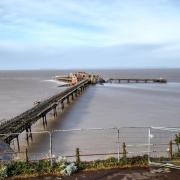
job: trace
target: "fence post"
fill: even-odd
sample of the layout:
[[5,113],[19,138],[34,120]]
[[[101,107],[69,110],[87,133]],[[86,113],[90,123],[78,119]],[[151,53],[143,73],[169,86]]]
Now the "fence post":
[[149,165],[151,162],[150,158],[151,146],[151,128],[149,128],[148,131],[148,161]]
[[127,152],[126,147],[126,145],[124,141],[123,143],[123,147],[122,145],[123,151],[123,157],[126,157]]
[[52,154],[52,133],[53,132],[49,131],[50,141],[50,159],[51,167],[53,165]]
[[117,129],[118,137],[118,143],[117,141],[118,145],[118,162],[120,162],[120,131],[121,130]]
[[27,147],[25,153],[26,158],[26,162],[29,162],[28,153]]
[[79,148],[76,148],[76,162],[78,166],[80,163],[80,153]]
[[169,158],[172,159],[173,157],[173,155],[172,144],[173,146],[172,139],[169,143]]

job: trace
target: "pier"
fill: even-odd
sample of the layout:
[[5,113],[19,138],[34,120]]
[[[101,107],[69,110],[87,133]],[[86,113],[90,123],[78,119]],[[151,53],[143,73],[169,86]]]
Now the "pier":
[[114,83],[112,82],[119,83],[167,83],[167,80],[163,78],[141,78],[143,79],[139,78],[111,78],[109,79],[105,82],[110,83]]
[[91,80],[86,78],[77,83],[77,84],[68,88],[62,92],[51,97],[41,102],[38,102],[35,106],[23,113],[5,122],[1,123],[0,128],[0,137],[5,143],[10,144],[12,140],[16,138],[17,139],[17,143],[18,149],[20,149],[19,140],[19,134],[25,131],[26,133],[26,139],[28,143],[32,137],[31,128],[34,123],[41,119],[42,119],[43,125],[43,126],[47,127],[47,113],[52,112],[53,112],[54,117],[57,117],[57,107],[60,106],[62,110],[65,108],[65,103],[69,104],[71,99],[72,101],[82,93],[91,82]]

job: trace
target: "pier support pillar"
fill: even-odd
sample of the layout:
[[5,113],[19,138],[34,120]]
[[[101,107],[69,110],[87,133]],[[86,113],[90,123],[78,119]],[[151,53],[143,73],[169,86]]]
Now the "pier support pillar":
[[47,128],[47,118],[45,114],[44,119],[44,121]]
[[81,94],[81,89],[80,87],[77,91],[79,97]]
[[67,100],[67,104],[70,104],[70,100],[68,95]]
[[29,144],[29,135],[28,128],[26,128],[26,139],[28,146]]
[[43,122],[43,128],[45,129],[46,124],[45,123],[45,116],[43,114],[42,118]]
[[72,92],[71,99],[74,100],[74,94]]
[[82,93],[84,90],[84,86],[82,86],[81,89]]
[[29,127],[29,137],[31,138],[31,142],[33,139],[31,129],[31,127]]
[[53,112],[54,118],[57,117],[57,111],[55,106],[53,109]]
[[78,91],[76,89],[75,93],[75,96],[78,97]]
[[17,140],[17,144],[18,152],[20,152],[20,146],[19,141],[19,137],[17,135],[16,140]]
[[62,112],[64,109],[64,102],[62,100],[61,105]]

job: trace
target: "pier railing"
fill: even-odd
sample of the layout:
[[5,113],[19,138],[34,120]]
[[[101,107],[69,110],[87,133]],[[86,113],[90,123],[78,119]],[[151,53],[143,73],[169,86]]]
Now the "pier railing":
[[[135,127],[125,127],[121,128],[104,128],[82,129],[58,130],[48,131],[32,132],[34,137],[35,137],[32,141],[27,143],[24,139],[21,133],[21,149],[19,150],[14,139],[11,144],[12,151],[0,152],[1,159],[3,156],[17,160],[20,159],[36,160],[43,159],[53,159],[60,156],[66,157],[69,161],[74,161],[76,157],[76,151],[78,147],[81,160],[85,160],[88,161],[100,159],[105,159],[109,157],[114,157],[119,160],[123,157],[127,157],[142,156],[147,155],[148,157],[149,164],[156,164],[167,165],[171,166],[180,167],[179,144],[175,141],[176,137],[180,132],[180,128]],[[45,143],[40,143],[42,138]]]

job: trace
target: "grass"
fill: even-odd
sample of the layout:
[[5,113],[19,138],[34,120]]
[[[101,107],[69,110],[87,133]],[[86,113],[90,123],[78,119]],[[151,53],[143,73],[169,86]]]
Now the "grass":
[[88,162],[81,162],[79,165],[79,169],[82,170],[89,170],[96,169],[94,170],[104,169],[117,168],[132,167],[146,167],[148,164],[148,159],[147,155],[143,155],[145,156],[138,156],[130,158],[126,158],[126,157],[121,158],[119,162],[117,158],[111,157],[105,160],[99,160]]

